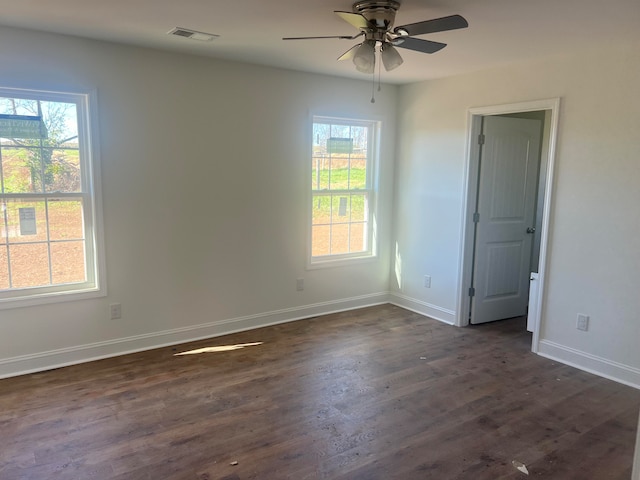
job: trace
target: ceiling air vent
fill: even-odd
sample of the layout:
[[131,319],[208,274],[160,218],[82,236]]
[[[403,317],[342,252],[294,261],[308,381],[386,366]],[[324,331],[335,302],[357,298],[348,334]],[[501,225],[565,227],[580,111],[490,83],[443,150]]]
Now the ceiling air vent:
[[179,27],[176,27],[169,31],[168,34],[182,37],[187,38],[194,40],[205,41],[211,41],[219,37],[219,35],[212,34],[201,32]]

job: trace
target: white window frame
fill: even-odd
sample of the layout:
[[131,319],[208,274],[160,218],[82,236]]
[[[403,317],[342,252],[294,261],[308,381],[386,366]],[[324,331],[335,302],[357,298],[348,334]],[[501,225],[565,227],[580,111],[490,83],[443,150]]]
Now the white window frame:
[[47,101],[56,101],[76,104],[77,112],[79,153],[81,177],[81,192],[77,194],[44,193],[12,194],[0,193],[0,200],[16,198],[82,198],[83,207],[85,261],[86,278],[84,282],[0,290],[0,310],[5,309],[107,296],[106,295],[106,272],[104,256],[104,249],[100,173],[100,162],[97,146],[97,137],[94,125],[97,125],[94,110],[97,103],[96,91],[87,92],[56,91],[0,87],[0,96],[7,98],[20,98]]
[[[345,265],[369,261],[377,258],[377,246],[376,223],[378,204],[377,200],[378,170],[379,161],[381,121],[370,119],[355,118],[331,115],[319,115],[313,114],[311,118],[309,130],[309,151],[307,159],[307,166],[305,180],[308,187],[307,204],[308,217],[307,268],[311,269]],[[351,253],[332,254],[317,256],[313,256],[313,202],[316,191],[311,184],[313,165],[313,127],[315,123],[329,123],[336,125],[356,126],[369,128],[367,144],[366,175],[365,190],[335,190],[330,193],[366,193],[368,201],[366,224],[367,224],[366,235],[367,248],[363,251]]]

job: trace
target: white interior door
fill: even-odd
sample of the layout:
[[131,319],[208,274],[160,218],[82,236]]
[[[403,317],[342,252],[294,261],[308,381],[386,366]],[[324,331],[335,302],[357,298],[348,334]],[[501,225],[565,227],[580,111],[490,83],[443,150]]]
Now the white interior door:
[[536,192],[540,154],[541,121],[508,117],[488,116],[483,119],[484,142],[481,148],[476,215],[476,229],[471,306],[471,323],[475,324],[526,315],[528,299],[530,267],[534,228]]

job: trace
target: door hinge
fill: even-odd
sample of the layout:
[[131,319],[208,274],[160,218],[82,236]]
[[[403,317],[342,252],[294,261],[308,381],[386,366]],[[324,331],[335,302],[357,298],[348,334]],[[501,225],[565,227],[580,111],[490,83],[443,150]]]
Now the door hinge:
[[477,212],[476,211],[473,215],[473,221],[474,223],[478,223],[480,219],[480,214]]
[[483,134],[479,134],[478,137],[478,144],[480,145],[484,145],[485,141],[485,135]]
[[474,287],[470,287],[469,290],[469,295],[470,297],[474,297],[475,295],[475,289]]

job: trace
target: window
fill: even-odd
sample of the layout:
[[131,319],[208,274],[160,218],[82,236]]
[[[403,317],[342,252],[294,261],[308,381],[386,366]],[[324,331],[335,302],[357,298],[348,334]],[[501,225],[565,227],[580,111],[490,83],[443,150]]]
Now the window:
[[0,307],[18,306],[65,298],[59,294],[82,293],[95,297],[100,288],[98,271],[96,205],[93,172],[98,169],[92,163],[88,134],[88,95],[0,88]]
[[344,259],[370,257],[374,254],[372,225],[373,211],[373,169],[378,124],[374,122],[322,117],[313,117],[313,138],[311,180],[312,185],[311,246],[311,264]]

